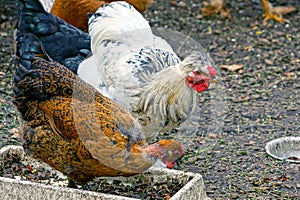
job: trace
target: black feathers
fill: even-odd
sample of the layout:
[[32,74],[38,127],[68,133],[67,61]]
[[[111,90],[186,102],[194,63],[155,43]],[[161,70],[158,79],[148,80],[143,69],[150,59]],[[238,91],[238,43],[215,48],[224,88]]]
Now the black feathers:
[[45,48],[46,51],[52,59],[64,65],[77,74],[77,70],[79,65],[84,59],[88,57],[91,51],[90,48],[90,38],[88,34],[69,24],[52,14],[46,12],[41,4],[38,0],[18,0],[19,10],[19,22],[17,28],[17,36],[16,40],[18,41],[20,37],[28,33],[31,33],[38,37],[41,42]]

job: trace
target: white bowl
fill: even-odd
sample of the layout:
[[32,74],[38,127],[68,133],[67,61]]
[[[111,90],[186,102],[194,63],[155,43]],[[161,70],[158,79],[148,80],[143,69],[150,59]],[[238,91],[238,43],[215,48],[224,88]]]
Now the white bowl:
[[289,162],[300,163],[300,137],[281,137],[283,138],[278,138],[267,143],[265,147],[267,153],[273,157],[281,160],[285,160]]

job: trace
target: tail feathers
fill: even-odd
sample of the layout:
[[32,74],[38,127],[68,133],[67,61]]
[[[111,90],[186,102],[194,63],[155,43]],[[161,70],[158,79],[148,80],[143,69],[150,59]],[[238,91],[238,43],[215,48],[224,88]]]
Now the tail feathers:
[[72,95],[73,87],[74,80],[76,79],[76,75],[71,71],[64,66],[53,60],[48,56],[44,49],[42,45],[36,36],[32,34],[27,34],[20,38],[17,44],[17,54],[19,58],[19,64],[16,70],[14,77],[14,93],[16,98],[23,97],[38,100],[45,100],[55,96],[65,96],[69,97]]
[[15,73],[15,81],[18,83],[23,75],[29,72],[32,68],[32,62],[35,58],[39,57],[49,61],[51,60],[49,56],[47,54],[44,48],[41,43],[35,35],[31,34],[27,34],[23,36],[18,38],[17,43],[17,49],[16,54],[19,58],[19,63]]
[[25,74],[29,73],[32,68],[32,61],[37,58],[42,58],[49,61],[51,60],[49,56],[47,54],[44,48],[40,42],[37,37],[32,34],[27,34],[23,36],[18,38],[17,43],[16,55],[19,57],[19,62],[14,74],[13,81],[13,86],[14,94],[15,98],[23,96],[24,94],[22,90],[19,86],[20,81],[22,80]]
[[45,11],[41,3],[37,0],[18,0],[19,10],[19,21],[17,27],[18,31],[16,36],[16,40],[25,35],[31,33],[38,37],[44,47],[46,51],[52,59],[64,65],[75,73],[77,73],[77,69],[80,63],[86,58],[90,55],[90,38],[88,34],[65,22],[61,19],[56,16]]
[[32,97],[24,94],[24,89],[20,87],[19,83],[23,80],[25,75],[29,73],[32,69],[32,61],[37,58],[42,58],[50,60],[44,49],[38,39],[32,34],[28,34],[18,38],[17,45],[16,53],[19,58],[19,62],[14,74],[13,79],[14,103],[23,116],[24,120],[30,121],[39,119],[40,114],[36,104],[37,102],[32,100]]
[[[27,61],[32,61],[36,56],[43,58],[47,60],[50,60],[50,58],[47,54],[44,48],[39,40],[35,35],[31,34],[27,34],[23,36],[18,38],[17,41],[17,50],[16,54],[20,59],[20,61],[26,60]],[[25,66],[28,70],[30,66]]]

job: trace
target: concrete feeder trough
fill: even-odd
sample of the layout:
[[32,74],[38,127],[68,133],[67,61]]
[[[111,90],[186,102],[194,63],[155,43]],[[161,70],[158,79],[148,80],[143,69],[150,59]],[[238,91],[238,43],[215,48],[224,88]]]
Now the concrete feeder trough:
[[[130,198],[128,197],[90,191],[79,189],[74,189],[65,187],[50,185],[15,179],[0,177],[0,197],[4,200],[10,200],[14,199],[23,200],[33,199],[42,200],[64,200],[68,199],[75,200],[97,200],[95,199],[104,200],[135,200],[138,198]],[[152,168],[141,174],[132,177],[126,178],[123,177],[113,178],[113,180],[122,180],[122,183],[131,185],[131,183],[135,183],[139,181],[156,183],[165,182],[168,180],[174,180],[184,186],[171,197],[170,200],[210,200],[206,195],[204,182],[202,177],[200,174],[162,168]],[[22,149],[18,148],[13,151],[20,151],[22,155]],[[33,163],[32,159],[27,157],[23,160],[31,159],[30,163]]]

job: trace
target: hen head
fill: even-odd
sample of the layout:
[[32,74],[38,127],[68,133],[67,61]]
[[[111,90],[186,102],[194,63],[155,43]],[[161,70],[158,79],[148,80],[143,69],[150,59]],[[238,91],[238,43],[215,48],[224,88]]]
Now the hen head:
[[160,140],[158,142],[148,146],[146,150],[148,154],[155,156],[157,158],[161,159],[161,160],[168,168],[172,168],[174,166],[174,162],[178,159],[182,157],[184,154],[184,149],[182,145],[178,142],[174,140]]
[[193,53],[193,54],[184,59],[181,65],[186,75],[185,78],[185,82],[188,87],[192,87],[195,91],[199,92],[203,92],[209,88],[211,82],[217,83],[219,82],[215,79],[217,75],[217,70],[213,67],[213,63],[211,59],[207,53],[201,52],[196,52],[198,53]]

